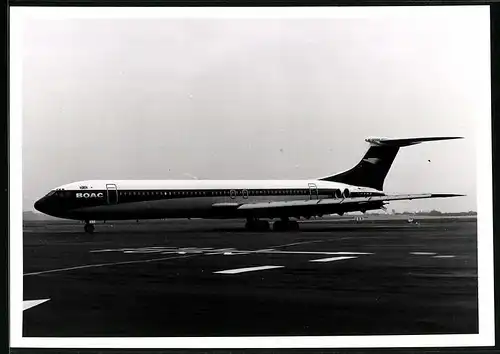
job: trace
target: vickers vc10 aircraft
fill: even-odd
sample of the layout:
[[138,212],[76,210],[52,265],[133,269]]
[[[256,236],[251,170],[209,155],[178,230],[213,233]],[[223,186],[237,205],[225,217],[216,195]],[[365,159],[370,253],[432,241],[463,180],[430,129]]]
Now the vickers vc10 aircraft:
[[334,214],[342,215],[347,212],[383,209],[389,201],[434,198],[458,197],[462,195],[454,194],[409,194],[387,195],[382,191],[386,176],[400,148],[428,141],[459,139],[461,137],[426,137],[403,139],[371,138],[365,139],[370,145],[360,162],[352,168],[344,172],[316,179],[306,180],[107,180],[90,180],[71,183],[59,187],[51,191],[34,204],[36,210],[55,217],[85,221],[84,232],[93,233],[95,221],[177,218],[215,218],[219,219],[236,218],[246,219],[246,228],[250,230],[269,230],[269,223],[266,219],[278,219],[273,224],[273,231],[298,230],[298,223],[293,218],[297,219]]

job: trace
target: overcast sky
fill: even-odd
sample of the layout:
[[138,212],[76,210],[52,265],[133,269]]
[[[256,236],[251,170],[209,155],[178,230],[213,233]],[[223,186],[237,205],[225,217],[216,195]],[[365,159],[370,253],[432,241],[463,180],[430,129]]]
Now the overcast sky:
[[291,179],[314,178],[345,170],[358,162],[367,148],[366,137],[463,136],[464,140],[423,144],[401,150],[386,180],[386,192],[447,192],[468,194],[465,198],[391,203],[390,208],[409,210],[437,208],[444,211],[476,210],[476,125],[478,119],[489,119],[490,85],[489,47],[489,18],[469,9],[436,15],[433,7],[425,14],[404,17],[329,19],[32,19],[24,27],[23,80],[23,180],[24,210],[31,210],[34,201],[58,185],[84,179],[188,179],[194,176],[203,179]]

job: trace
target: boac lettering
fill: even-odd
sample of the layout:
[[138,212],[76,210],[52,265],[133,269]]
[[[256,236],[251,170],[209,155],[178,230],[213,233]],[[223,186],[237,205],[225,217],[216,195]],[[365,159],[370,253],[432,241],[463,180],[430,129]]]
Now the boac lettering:
[[100,193],[76,193],[76,198],[103,198],[103,196],[104,196],[102,192],[98,192]]

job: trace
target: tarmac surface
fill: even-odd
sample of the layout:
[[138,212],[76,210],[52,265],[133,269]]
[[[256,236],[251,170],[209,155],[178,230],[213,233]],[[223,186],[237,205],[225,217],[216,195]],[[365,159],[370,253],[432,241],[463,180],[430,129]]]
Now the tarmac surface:
[[235,336],[431,334],[478,333],[477,274],[477,235],[476,218],[422,219],[416,224],[401,220],[371,220],[355,221],[323,220],[302,222],[300,232],[248,232],[243,229],[244,221],[177,220],[150,222],[128,222],[97,224],[95,235],[83,234],[83,224],[69,221],[24,221],[24,291],[23,334],[29,337],[110,337]]

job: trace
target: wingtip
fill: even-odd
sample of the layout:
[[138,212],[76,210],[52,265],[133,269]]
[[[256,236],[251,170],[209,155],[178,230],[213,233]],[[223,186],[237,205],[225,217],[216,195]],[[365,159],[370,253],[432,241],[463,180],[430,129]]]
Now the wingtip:
[[463,194],[451,194],[443,193],[441,194],[432,194],[433,197],[440,198],[457,197],[464,197],[467,195]]

